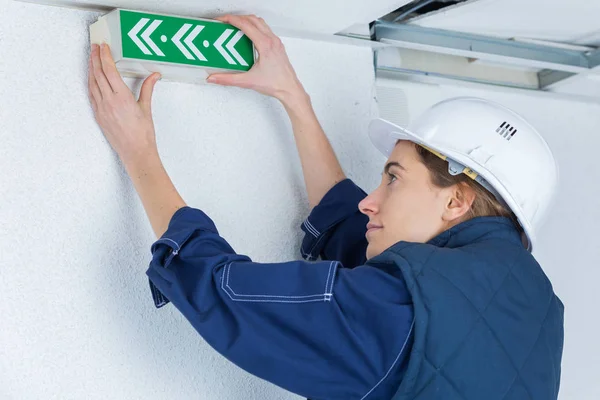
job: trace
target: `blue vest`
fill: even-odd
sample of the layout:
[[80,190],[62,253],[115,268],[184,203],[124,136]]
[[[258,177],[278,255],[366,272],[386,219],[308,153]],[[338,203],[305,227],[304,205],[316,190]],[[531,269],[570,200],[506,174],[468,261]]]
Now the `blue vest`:
[[481,217],[467,221],[443,233],[426,244],[400,242],[373,259],[369,263],[394,263],[401,269],[413,299],[415,316],[414,339],[407,369],[401,384],[393,400],[506,400],[519,399],[548,400],[558,398],[563,342],[563,304],[554,293],[550,282],[535,259],[522,245],[519,233],[508,219],[499,217]]

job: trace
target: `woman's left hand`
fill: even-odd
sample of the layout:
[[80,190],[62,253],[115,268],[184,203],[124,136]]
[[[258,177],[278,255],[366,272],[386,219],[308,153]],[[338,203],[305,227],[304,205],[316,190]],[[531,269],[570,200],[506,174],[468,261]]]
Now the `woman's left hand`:
[[105,136],[125,165],[149,154],[158,154],[157,150],[154,126],[152,118],[151,105],[152,95],[155,84],[161,77],[159,73],[155,73],[146,78],[142,86],[139,98],[137,102],[132,92],[124,82],[116,67],[108,45],[99,46],[93,44],[89,64],[89,95],[97,123],[102,129]]

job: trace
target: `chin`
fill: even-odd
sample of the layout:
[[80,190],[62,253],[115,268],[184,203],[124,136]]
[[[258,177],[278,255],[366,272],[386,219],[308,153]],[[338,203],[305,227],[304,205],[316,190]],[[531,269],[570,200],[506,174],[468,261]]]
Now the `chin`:
[[366,253],[366,259],[368,260],[375,257],[381,253],[381,251],[377,250],[370,244],[367,246]]

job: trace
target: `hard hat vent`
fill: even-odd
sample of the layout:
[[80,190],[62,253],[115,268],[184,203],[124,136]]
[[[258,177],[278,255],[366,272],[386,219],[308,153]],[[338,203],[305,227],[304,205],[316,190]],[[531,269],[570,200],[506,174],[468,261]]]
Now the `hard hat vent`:
[[515,134],[517,133],[517,129],[509,124],[505,120],[496,130],[496,132],[501,136],[508,141],[510,141]]

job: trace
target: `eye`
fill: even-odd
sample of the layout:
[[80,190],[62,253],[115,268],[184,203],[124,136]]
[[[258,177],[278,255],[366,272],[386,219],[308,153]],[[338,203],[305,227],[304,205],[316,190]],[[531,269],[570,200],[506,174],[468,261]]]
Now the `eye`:
[[388,185],[392,183],[396,180],[397,180],[397,177],[394,175],[390,173],[387,173]]

